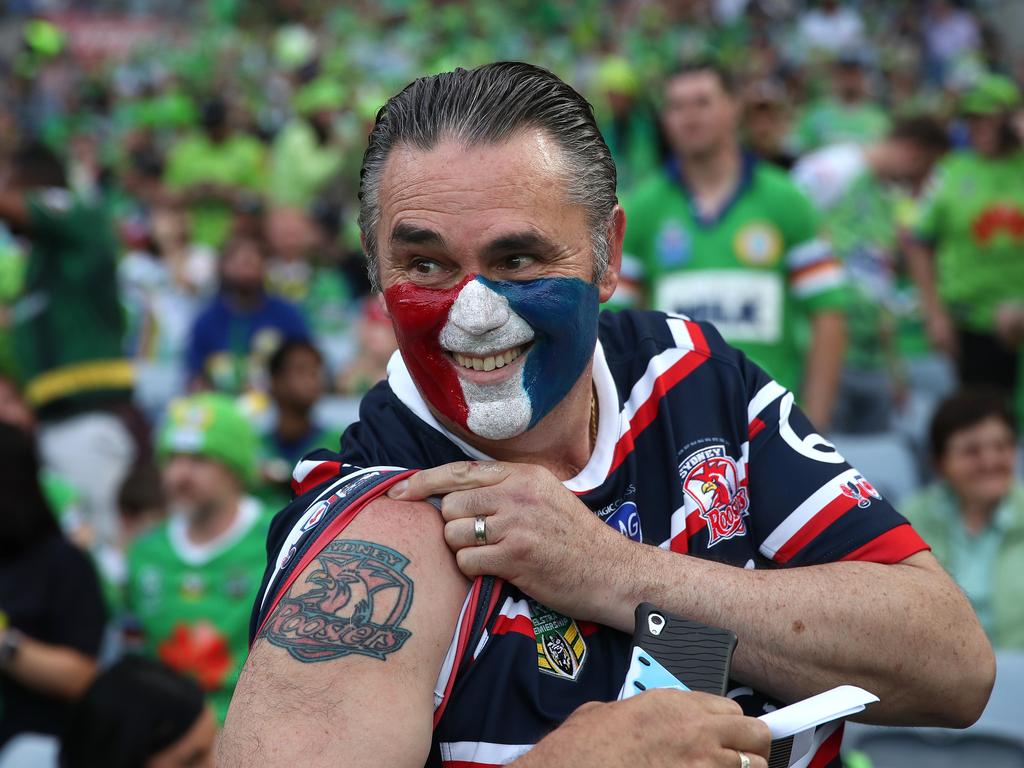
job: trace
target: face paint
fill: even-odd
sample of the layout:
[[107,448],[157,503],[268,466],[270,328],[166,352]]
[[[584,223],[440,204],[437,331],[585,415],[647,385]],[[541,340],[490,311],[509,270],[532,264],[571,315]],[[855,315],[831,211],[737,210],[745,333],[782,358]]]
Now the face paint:
[[475,275],[452,289],[433,290],[406,283],[387,288],[385,295],[405,363],[427,401],[446,417],[483,438],[498,440],[511,438],[533,427],[567,395],[593,355],[597,335],[598,293],[597,286],[576,278],[544,278],[527,281],[491,281]]

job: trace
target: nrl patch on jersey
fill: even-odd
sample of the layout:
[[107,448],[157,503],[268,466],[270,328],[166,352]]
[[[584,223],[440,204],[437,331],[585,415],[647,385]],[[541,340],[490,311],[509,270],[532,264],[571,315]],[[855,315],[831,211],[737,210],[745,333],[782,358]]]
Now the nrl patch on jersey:
[[686,315],[694,321],[712,322],[728,342],[775,343],[781,338],[784,306],[784,288],[782,275],[772,272],[759,272],[751,270],[701,270],[667,275],[660,278],[656,296],[656,305],[659,310]]
[[746,534],[745,518],[749,513],[749,500],[747,489],[740,484],[740,474],[736,461],[728,455],[723,445],[712,445],[698,450],[688,455],[678,467],[688,508],[692,505],[694,509],[707,524],[709,549],[720,542]]
[[587,652],[585,641],[575,620],[554,611],[530,599],[530,605],[533,626],[537,644],[538,664],[540,671],[553,676],[574,681],[576,680],[586,660]]

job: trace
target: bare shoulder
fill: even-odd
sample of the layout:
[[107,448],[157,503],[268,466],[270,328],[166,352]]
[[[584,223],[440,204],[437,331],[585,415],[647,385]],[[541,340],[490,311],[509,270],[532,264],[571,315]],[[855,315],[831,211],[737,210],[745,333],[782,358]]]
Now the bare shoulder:
[[359,753],[375,764],[413,765],[429,747],[435,684],[469,587],[444,541],[442,519],[435,508],[424,502],[401,502],[382,497],[370,503],[343,532],[314,556],[278,600],[257,637],[236,689],[220,746],[220,765],[285,764],[293,747],[300,743],[306,760],[323,748],[325,765],[343,748],[349,757]]

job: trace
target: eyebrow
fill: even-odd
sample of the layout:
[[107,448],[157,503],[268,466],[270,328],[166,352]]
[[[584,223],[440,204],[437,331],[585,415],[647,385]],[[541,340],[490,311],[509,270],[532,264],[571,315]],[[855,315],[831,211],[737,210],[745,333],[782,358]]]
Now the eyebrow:
[[487,244],[483,249],[484,254],[491,256],[498,256],[511,253],[526,252],[536,253],[553,252],[558,250],[558,246],[553,242],[539,233],[528,231],[512,233],[498,237]]
[[404,223],[399,223],[393,229],[390,236],[390,244],[395,245],[429,245],[445,249],[446,245],[443,237],[433,230]]

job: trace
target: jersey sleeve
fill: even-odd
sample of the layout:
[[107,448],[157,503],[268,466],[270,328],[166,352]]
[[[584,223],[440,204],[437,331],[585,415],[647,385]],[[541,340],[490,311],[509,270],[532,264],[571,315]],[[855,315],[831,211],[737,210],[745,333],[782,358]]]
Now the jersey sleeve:
[[848,286],[844,269],[830,244],[819,232],[819,218],[810,200],[797,189],[793,187],[791,198],[786,201],[786,265],[789,287],[797,301],[810,313],[844,308],[848,299]]
[[366,505],[386,492],[393,484],[410,475],[412,471],[393,466],[357,466],[345,462],[339,454],[321,449],[310,454],[298,463],[293,473],[292,487],[295,494],[294,500],[273,518],[267,538],[267,567],[251,614],[249,640],[253,641],[279,601],[306,567],[359,513]]
[[761,554],[781,566],[801,566],[844,560],[860,560],[891,564],[929,548],[910,525],[856,468],[850,466],[836,448],[819,434],[795,404],[793,395],[744,357],[741,364],[747,389],[749,446],[748,475],[752,530]]

